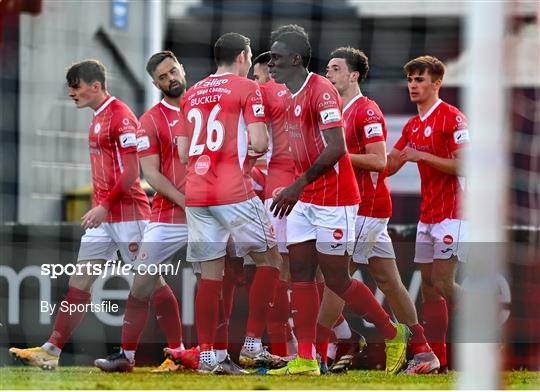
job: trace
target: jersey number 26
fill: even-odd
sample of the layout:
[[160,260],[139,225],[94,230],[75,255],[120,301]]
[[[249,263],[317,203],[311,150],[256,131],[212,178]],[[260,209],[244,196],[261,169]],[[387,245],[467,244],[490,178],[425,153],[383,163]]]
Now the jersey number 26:
[[206,145],[210,151],[216,151],[220,149],[223,144],[224,138],[224,128],[221,122],[216,119],[217,115],[221,109],[219,103],[212,108],[206,124],[206,143],[198,144],[203,126],[203,114],[198,108],[192,108],[188,113],[187,118],[190,123],[195,122],[193,136],[189,150],[189,156],[194,156],[201,155],[203,152]]

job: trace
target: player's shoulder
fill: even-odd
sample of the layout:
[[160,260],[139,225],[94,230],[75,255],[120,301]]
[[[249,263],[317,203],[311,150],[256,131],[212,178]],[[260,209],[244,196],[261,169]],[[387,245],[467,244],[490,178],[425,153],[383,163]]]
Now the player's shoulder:
[[362,96],[353,103],[354,107],[353,107],[356,111],[360,111],[363,116],[370,117],[383,117],[382,111],[378,105],[375,101],[365,96]]
[[466,127],[467,123],[467,118],[457,107],[443,101],[441,104],[441,111],[449,122],[455,127]]
[[118,121],[121,121],[123,125],[127,126],[132,122],[138,123],[137,118],[129,106],[118,98],[116,98],[110,103],[110,107],[112,116],[112,120],[113,124],[118,124]]
[[310,84],[312,88],[319,89],[328,89],[335,90],[335,88],[332,84],[327,78],[317,74],[313,73],[310,74],[310,80],[309,78],[308,84]]
[[412,127],[417,127],[419,122],[421,121],[420,118],[419,114],[416,114],[416,115],[408,119],[403,128],[403,131],[405,131],[411,128]]
[[161,103],[157,103],[157,104],[153,106],[141,115],[140,120],[140,121],[147,120],[151,118],[156,116],[157,112],[158,114],[160,110]]

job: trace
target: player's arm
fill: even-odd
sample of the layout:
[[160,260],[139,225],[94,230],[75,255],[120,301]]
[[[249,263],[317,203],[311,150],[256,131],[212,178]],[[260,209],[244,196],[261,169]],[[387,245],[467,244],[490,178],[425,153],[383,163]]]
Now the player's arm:
[[357,168],[370,171],[381,172],[385,169],[387,162],[386,145],[384,141],[378,141],[366,145],[366,150],[365,154],[349,154],[351,161],[352,165]]
[[122,154],[123,171],[104,202],[88,211],[82,218],[82,222],[81,226],[85,229],[98,227],[106,217],[111,207],[121,200],[123,196],[127,193],[133,184],[139,176],[139,167],[136,150],[131,152]]
[[401,159],[401,151],[394,147],[391,151],[387,156],[387,160],[388,176],[390,176],[394,174],[401,169],[401,167],[407,162]]
[[273,201],[271,208],[275,216],[282,217],[289,214],[301,195],[305,187],[313,182],[327,171],[331,169],[347,151],[345,141],[343,128],[340,126],[324,130],[323,135],[327,145],[312,166],[305,172],[292,184],[280,192]]
[[461,175],[460,171],[461,165],[459,157],[459,151],[454,151],[452,158],[444,158],[422,151],[420,151],[407,147],[400,153],[401,157],[404,161],[417,162],[422,162],[433,168],[438,170],[447,174],[458,176]]
[[268,145],[269,139],[268,131],[265,122],[253,122],[247,125],[250,141],[250,147],[255,154],[261,154],[265,153],[268,149]]
[[180,160],[182,164],[186,165],[188,162],[188,155],[189,141],[187,136],[177,136],[177,143]]
[[156,154],[140,157],[140,162],[146,179],[153,189],[161,195],[183,208],[185,207],[185,195],[180,192],[160,171],[160,156]]

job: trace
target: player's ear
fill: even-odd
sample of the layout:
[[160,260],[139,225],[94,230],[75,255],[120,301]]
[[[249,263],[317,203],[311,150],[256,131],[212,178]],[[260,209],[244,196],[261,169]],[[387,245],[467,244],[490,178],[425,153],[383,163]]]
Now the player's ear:
[[292,64],[295,66],[301,65],[302,63],[302,58],[300,54],[296,53],[295,52],[292,56]]
[[350,74],[351,82],[356,82],[356,84],[359,80],[360,74],[358,71],[354,71]]

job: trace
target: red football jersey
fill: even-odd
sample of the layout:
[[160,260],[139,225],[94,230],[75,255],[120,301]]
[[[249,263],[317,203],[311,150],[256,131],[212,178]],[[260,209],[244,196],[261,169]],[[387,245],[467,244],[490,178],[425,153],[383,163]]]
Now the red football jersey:
[[[114,97],[108,97],[104,103],[94,112],[93,119],[90,125],[89,134],[89,145],[93,187],[93,203],[94,207],[105,201],[123,171],[122,157],[127,154],[137,153],[137,141],[136,134],[139,122],[127,105]],[[128,192],[124,194],[121,200],[110,207],[106,222],[119,222],[148,219],[150,214],[148,199],[140,184],[140,180],[138,177]]]
[[[160,171],[180,192],[185,193],[185,166],[181,163],[175,138],[179,135],[179,130],[183,127],[178,125],[183,119],[179,108],[169,104],[164,99],[146,112],[140,119],[141,127],[137,134],[137,149],[140,157],[158,154],[160,158]],[[156,222],[174,224],[186,224],[186,218],[184,210],[176,204],[160,194],[155,194],[152,206],[151,222]]]
[[272,193],[276,188],[289,186],[295,179],[295,170],[294,161],[290,151],[288,138],[285,130],[286,124],[286,115],[287,103],[290,98],[290,92],[284,84],[279,84],[271,80],[260,87],[266,112],[268,129],[270,134],[269,151],[266,156],[267,161],[268,173],[265,186],[264,197],[266,199],[272,198]]
[[[342,101],[336,89],[327,79],[317,74],[309,73],[301,89],[291,96],[290,104],[287,111],[287,133],[292,153],[295,163],[297,176],[301,175],[313,165],[325,147],[326,143],[322,134],[327,129],[343,126],[342,115]],[[305,188],[300,198],[302,202],[324,206],[339,206],[354,205],[360,203],[360,196],[348,152],[331,169]]]
[[188,136],[189,146],[186,206],[206,206],[238,203],[255,197],[249,173],[247,152],[248,148],[248,139],[247,124],[266,121],[262,96],[257,84],[252,80],[229,73],[218,75],[211,75],[192,86],[184,96],[182,103],[183,113],[187,120],[184,135]]
[[[372,143],[381,141],[385,142],[387,137],[387,129],[384,117],[380,109],[376,103],[366,97],[359,94],[351,100],[343,110],[343,114],[345,126],[345,132],[348,151],[352,154],[362,154],[366,153],[366,145]],[[388,170],[385,168],[383,172],[372,172],[368,170],[364,170],[353,167],[359,187],[362,202],[360,204],[358,215],[380,218],[389,218],[392,213],[392,205],[389,188],[386,181]]]
[[[399,150],[403,150],[406,146],[444,158],[451,158],[453,152],[469,142],[469,132],[466,118],[457,108],[440,100],[422,117],[417,115],[407,122],[403,130],[402,135],[394,147]],[[460,205],[463,189],[457,176],[446,174],[422,162],[418,162],[418,167],[421,179],[421,193],[422,197],[420,221],[428,224],[440,222],[447,218],[457,219],[461,217]]]

